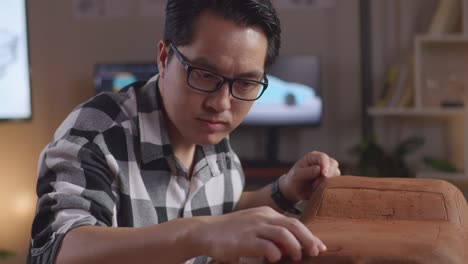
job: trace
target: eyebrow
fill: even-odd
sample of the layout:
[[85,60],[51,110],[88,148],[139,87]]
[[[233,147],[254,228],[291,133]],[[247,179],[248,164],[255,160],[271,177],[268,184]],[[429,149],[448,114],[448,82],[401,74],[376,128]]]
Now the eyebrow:
[[[189,61],[187,60],[190,64],[193,64],[204,69],[220,74],[218,68],[212,64],[207,60],[204,58],[200,57]],[[264,72],[253,70],[255,71],[250,71],[238,74],[233,78],[237,79],[258,79],[262,77],[263,77]]]

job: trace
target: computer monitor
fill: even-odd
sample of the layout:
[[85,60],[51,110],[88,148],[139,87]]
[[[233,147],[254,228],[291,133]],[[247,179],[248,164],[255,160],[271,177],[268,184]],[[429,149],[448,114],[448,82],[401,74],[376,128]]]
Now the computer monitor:
[[29,64],[28,47],[27,13],[25,0],[2,0],[0,3],[0,120],[9,120],[30,119],[32,114]]
[[95,77],[94,75],[95,87],[96,93],[107,91],[112,91],[117,92],[121,89],[130,84],[137,81],[146,81],[158,73],[158,69],[156,63],[104,63],[102,64],[97,64],[95,67]]
[[[322,119],[322,99],[318,90],[319,84],[319,60],[317,56],[309,55],[289,55],[278,57],[274,65],[267,69],[267,75],[269,82],[268,87],[260,99],[256,101],[248,114],[242,124],[245,126],[268,126],[272,127],[295,126],[299,125],[304,126],[318,126]],[[107,91],[118,91],[124,87],[136,81],[145,81],[149,79],[158,72],[156,63],[107,63],[105,64],[97,64],[95,68],[95,81],[96,93]]]
[[319,90],[319,60],[317,56],[311,55],[296,55],[289,55],[279,56],[276,61],[271,67],[267,69],[267,77],[269,81],[268,87],[260,99],[255,102],[242,125],[255,126],[317,126],[321,123],[322,117],[322,100]]
[[284,131],[292,131],[304,128],[313,128],[321,126],[323,106],[319,81],[320,71],[320,62],[318,56],[307,54],[280,55],[273,65],[266,70],[269,81],[269,85],[267,89],[259,100],[255,101],[250,111],[239,129],[230,139],[237,140],[240,145],[243,141],[238,138],[247,137],[253,134],[263,133],[262,140],[258,141],[259,143],[258,149],[262,149],[263,155],[253,157],[249,154],[243,153],[241,148],[239,148],[239,156],[246,167],[283,166],[278,156],[280,141],[289,135]]

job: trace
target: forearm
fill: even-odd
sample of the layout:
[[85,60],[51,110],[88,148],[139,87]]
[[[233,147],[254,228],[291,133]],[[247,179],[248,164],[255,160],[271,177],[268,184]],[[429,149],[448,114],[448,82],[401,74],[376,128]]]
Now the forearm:
[[[235,210],[240,210],[257,207],[264,206],[268,206],[281,213],[285,213],[285,210],[281,209],[277,204],[272,198],[272,182],[262,188],[255,191],[247,192],[243,192],[237,205]],[[298,199],[285,187],[286,183],[284,182],[286,181],[285,174],[277,179],[279,185],[279,189],[282,195],[289,201],[295,203],[301,201]]]
[[268,206],[272,208],[281,213],[285,212],[277,206],[273,201],[271,197],[271,192],[272,184],[269,184],[255,191],[243,192],[237,205],[235,210],[242,210],[257,207],[264,206]]
[[105,227],[85,226],[77,228],[71,231],[65,236],[60,250],[57,256],[57,263],[111,263],[115,264],[122,263],[145,263],[157,261],[159,263],[179,263],[203,254],[203,252],[193,235],[193,231],[198,228],[201,222],[196,218],[190,218],[188,219],[178,219],[161,224],[142,228],[113,228]]

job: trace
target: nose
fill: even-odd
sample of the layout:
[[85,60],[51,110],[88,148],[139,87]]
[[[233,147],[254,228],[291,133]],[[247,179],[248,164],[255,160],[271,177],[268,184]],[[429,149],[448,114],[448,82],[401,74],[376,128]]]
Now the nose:
[[206,106],[216,112],[223,112],[230,109],[231,107],[231,102],[230,85],[226,80],[218,90],[208,95],[205,102]]

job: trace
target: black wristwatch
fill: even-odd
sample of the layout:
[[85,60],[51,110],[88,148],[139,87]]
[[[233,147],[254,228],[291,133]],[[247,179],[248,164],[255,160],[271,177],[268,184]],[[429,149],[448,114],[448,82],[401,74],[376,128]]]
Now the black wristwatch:
[[295,206],[296,203],[295,203],[289,200],[282,194],[280,189],[279,186],[279,178],[273,182],[272,186],[272,190],[271,197],[272,199],[279,208],[293,214],[297,215],[301,214],[301,210],[300,212]]

